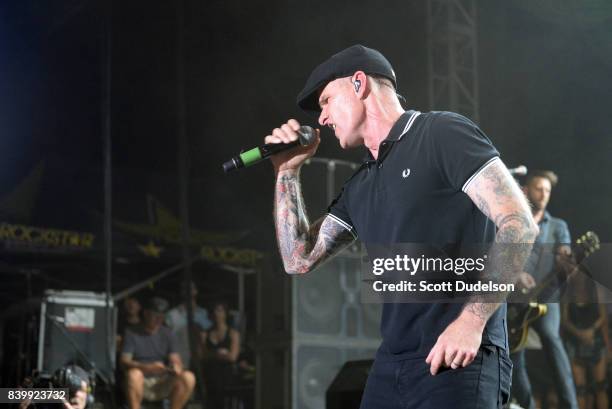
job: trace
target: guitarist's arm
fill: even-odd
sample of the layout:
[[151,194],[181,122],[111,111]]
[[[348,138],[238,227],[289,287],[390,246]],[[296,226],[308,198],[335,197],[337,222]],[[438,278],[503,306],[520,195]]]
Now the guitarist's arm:
[[[570,246],[566,244],[557,245],[555,252],[555,262],[554,267],[548,278],[543,281],[549,281],[541,290],[538,295],[538,302],[551,302],[556,291],[561,295],[563,295],[567,289],[568,282],[575,273],[579,270],[579,266],[573,254]],[[569,233],[566,229],[566,234],[569,240]]]
[[528,290],[533,288],[536,287],[536,283],[534,277],[530,274],[524,271],[519,274],[517,284]]
[[566,281],[578,270],[578,266],[575,259],[572,254],[572,248],[568,245],[564,244],[557,247],[555,258],[555,264],[559,271],[562,275],[562,281]]
[[[561,266],[560,271],[566,275],[560,280],[557,286],[561,286],[566,281],[570,278],[572,272],[576,264],[572,258],[572,251],[570,246],[566,244],[562,244],[556,248],[556,264]],[[534,278],[530,273],[524,271],[519,274],[517,284],[528,290],[532,289],[537,286],[537,284]]]
[[557,253],[559,254],[567,256],[570,256],[572,252],[570,246],[566,244],[565,244],[558,246]]
[[577,265],[576,260],[573,255],[572,246],[572,241],[569,229],[567,224],[564,220],[559,220],[554,225],[555,230],[554,234],[556,245],[554,249],[555,253],[555,264],[554,268],[558,270],[557,280],[558,278],[558,285],[562,292],[565,290],[565,285],[571,276],[575,273]]

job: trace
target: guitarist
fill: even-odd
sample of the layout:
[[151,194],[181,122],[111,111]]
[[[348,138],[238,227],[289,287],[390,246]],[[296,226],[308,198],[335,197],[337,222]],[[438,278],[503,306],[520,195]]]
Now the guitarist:
[[[556,264],[562,261],[559,257],[568,258],[571,254],[571,240],[567,223],[561,219],[553,217],[546,211],[552,189],[558,182],[558,176],[551,171],[531,171],[527,176],[523,190],[531,204],[533,216],[540,230],[533,247],[532,252],[519,279],[519,284],[527,289],[535,287],[537,283],[557,268]],[[552,301],[547,303],[548,313],[533,323],[533,327],[537,332],[542,342],[543,350],[547,359],[551,366],[551,373],[553,382],[556,386],[559,399],[559,408],[578,408],[571,370],[571,366],[560,336],[560,311],[558,292],[551,297]],[[524,349],[511,355],[514,365],[512,390],[514,397],[523,408],[534,409],[535,405],[527,372],[525,358]]]

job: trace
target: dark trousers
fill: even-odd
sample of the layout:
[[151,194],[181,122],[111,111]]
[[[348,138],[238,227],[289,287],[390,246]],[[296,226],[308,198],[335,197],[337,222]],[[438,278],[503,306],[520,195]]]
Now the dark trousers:
[[214,360],[212,360],[205,363],[203,367],[204,376],[205,380],[206,392],[208,396],[207,403],[207,408],[214,409],[223,409],[225,406],[225,401],[228,396],[227,388],[232,385],[234,380],[233,371],[233,364],[229,362]]
[[374,362],[368,378],[362,399],[360,409],[498,409],[508,401],[511,384],[512,364],[505,350],[492,346],[482,346],[473,362],[467,367],[453,370],[445,367],[433,377],[430,373],[430,367],[425,361],[425,357],[392,362]]
[[[540,337],[544,353],[551,367],[540,369],[553,379],[559,398],[559,407],[563,409],[577,409],[578,407],[573,380],[571,365],[559,334],[560,324],[560,308],[559,303],[547,303],[548,310],[547,314],[535,321],[532,326]],[[532,394],[532,390],[527,371],[525,360],[525,351],[521,350],[511,356],[515,366],[513,395],[521,406],[527,409],[534,409],[535,405]]]

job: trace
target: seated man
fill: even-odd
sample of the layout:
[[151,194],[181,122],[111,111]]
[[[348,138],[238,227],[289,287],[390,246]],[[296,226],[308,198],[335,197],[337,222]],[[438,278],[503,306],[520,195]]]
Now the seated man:
[[117,329],[118,336],[124,337],[123,336],[126,330],[139,325],[141,322],[141,310],[142,308],[140,302],[137,297],[133,295],[128,295],[123,301],[122,308],[118,316]]
[[140,409],[142,400],[157,401],[170,397],[171,409],[180,409],[187,403],[195,384],[195,378],[192,372],[183,369],[182,362],[177,350],[176,341],[169,328],[163,326],[164,319],[168,304],[164,299],[157,297],[151,297],[144,306],[143,322],[138,326],[127,330],[125,336],[121,358],[121,364],[126,372],[126,391],[128,403],[131,409]]

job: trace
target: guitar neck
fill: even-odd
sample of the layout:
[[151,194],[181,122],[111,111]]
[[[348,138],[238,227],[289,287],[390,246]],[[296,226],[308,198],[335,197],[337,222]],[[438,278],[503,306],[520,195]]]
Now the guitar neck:
[[[529,294],[532,299],[537,300],[541,298],[548,299],[563,284],[567,283],[568,276],[562,277],[562,269],[555,263],[553,269]],[[589,231],[580,237],[572,247],[572,251],[575,258],[575,264],[574,268],[577,268],[590,254],[599,249],[599,239],[595,233]],[[545,297],[541,297],[544,293]]]

